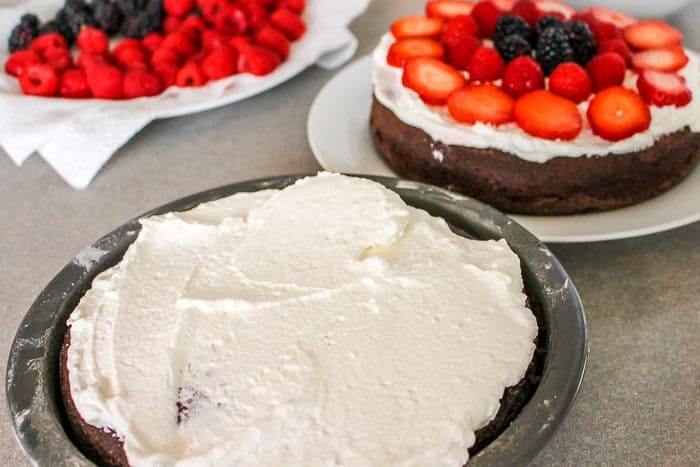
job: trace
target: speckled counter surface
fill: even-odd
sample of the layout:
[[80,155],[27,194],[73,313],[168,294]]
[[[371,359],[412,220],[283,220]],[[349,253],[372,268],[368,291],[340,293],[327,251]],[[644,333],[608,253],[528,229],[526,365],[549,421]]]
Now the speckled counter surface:
[[[590,332],[590,360],[582,391],[563,427],[535,461],[534,465],[697,465],[700,449],[700,222],[680,229],[643,238],[587,244],[550,245],[579,288],[588,316]],[[334,73],[312,68],[278,88],[235,105],[195,115],[156,122],[140,133],[111,160],[86,191],[75,191],[63,182],[44,161],[35,156],[18,169],[5,154],[0,154],[0,212],[2,219],[0,250],[0,370],[4,378],[5,364],[14,333],[33,300],[55,274],[81,249],[129,218],[171,200],[215,186],[253,178],[319,170],[306,141],[306,115],[314,96]],[[367,12],[351,26],[360,41],[358,56],[368,54],[394,17],[419,10],[422,0],[375,0]],[[3,390],[0,403],[0,465],[28,465],[11,431]],[[675,19],[687,33],[688,42],[700,49],[700,32],[695,25],[700,18],[700,3]]]

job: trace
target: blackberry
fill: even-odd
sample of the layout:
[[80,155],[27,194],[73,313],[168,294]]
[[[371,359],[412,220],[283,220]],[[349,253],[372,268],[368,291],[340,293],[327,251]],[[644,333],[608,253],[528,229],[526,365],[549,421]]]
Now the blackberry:
[[150,33],[160,31],[162,21],[164,15],[161,0],[148,0],[148,2],[143,10],[138,15],[130,17],[127,16],[124,20],[121,27],[121,31],[125,36],[130,37],[141,38]]
[[65,37],[65,28],[55,20],[50,20],[43,24],[39,28],[39,35],[42,35],[50,33],[57,33]]
[[541,35],[544,30],[550,27],[562,27],[564,23],[561,20],[554,16],[549,15],[545,15],[537,22],[535,27],[537,36]]
[[597,45],[594,34],[591,31],[586,23],[582,21],[575,20],[567,23],[565,27],[569,37],[569,41],[574,51],[574,60],[584,67],[597,52]]
[[18,24],[12,30],[8,42],[8,47],[10,52],[14,52],[20,50],[28,48],[33,40],[38,36],[38,32],[37,28],[26,25]]
[[558,65],[565,62],[573,61],[574,55],[574,50],[569,41],[569,35],[565,29],[558,27],[551,27],[544,30],[540,37],[536,49],[536,58],[542,67],[546,75],[549,75],[554,69]]
[[27,26],[31,28],[38,29],[38,28],[40,24],[39,20],[37,16],[33,14],[24,14],[20,19],[20,25],[25,26]]
[[513,35],[518,35],[531,42],[533,38],[532,32],[528,24],[520,16],[514,15],[505,15],[498,20],[494,31],[493,40],[497,47],[499,42],[503,41],[507,37]]
[[103,30],[106,34],[111,35],[118,32],[122,24],[123,16],[122,12],[117,3],[110,0],[94,0],[92,4],[93,16],[96,26]]
[[146,5],[150,2],[147,0],[116,0],[116,3],[124,16],[129,17],[137,17],[140,13],[146,9]]
[[507,37],[496,44],[496,47],[503,59],[507,62],[509,62],[517,57],[530,54],[532,50],[530,43],[520,35],[514,34]]
[[83,2],[78,0],[74,0],[66,3],[67,4],[56,13],[55,20],[63,32],[63,35],[70,45],[74,42],[83,26],[95,26],[91,9]]

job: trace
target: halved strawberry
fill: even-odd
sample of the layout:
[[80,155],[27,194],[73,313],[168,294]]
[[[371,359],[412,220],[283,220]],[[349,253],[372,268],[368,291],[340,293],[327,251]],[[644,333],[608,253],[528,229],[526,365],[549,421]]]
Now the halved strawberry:
[[513,111],[515,103],[514,99],[495,85],[489,84],[481,84],[479,85],[471,85],[453,92],[449,97],[447,103],[450,114],[457,121],[469,124],[480,122],[489,124],[498,125],[512,121]]
[[511,11],[514,5],[516,0],[491,0],[503,11]]
[[637,86],[640,94],[645,101],[653,105],[662,106],[673,105],[677,107],[681,107],[687,105],[692,99],[692,94],[685,84],[685,79],[673,73],[667,73],[651,70],[645,70],[640,73],[637,82]]
[[395,21],[391,26],[391,33],[398,39],[410,37],[419,37],[438,38],[442,32],[444,21],[439,18],[429,18],[422,16],[408,16]]
[[682,33],[665,22],[655,19],[647,19],[636,23],[625,28],[623,32],[623,37],[633,48],[640,49],[650,49],[677,46],[681,45],[683,37]]
[[534,0],[538,8],[543,15],[549,13],[560,13],[567,20],[571,18],[576,14],[576,10],[572,7],[562,2],[555,0]]
[[516,102],[514,112],[514,119],[522,130],[533,136],[550,140],[573,140],[578,136],[583,127],[582,117],[576,104],[569,100],[544,90],[538,90],[521,96]]
[[445,56],[445,49],[440,43],[434,40],[426,38],[407,38],[399,40],[393,44],[390,48],[387,55],[387,63],[392,66],[399,67],[403,67],[408,59],[419,57],[431,57],[441,59]]
[[470,15],[474,6],[474,2],[465,0],[429,0],[426,5],[425,10],[428,17],[440,18],[447,19],[459,15]]
[[619,28],[624,28],[637,22],[636,19],[623,13],[607,8],[599,6],[594,6],[581,11],[578,15],[587,16],[589,14],[599,21],[612,23]]
[[408,60],[404,69],[402,77],[402,84],[418,93],[420,97],[425,103],[433,105],[439,105],[444,104],[451,93],[461,88],[465,85],[465,79],[461,73],[453,67],[437,59],[426,57],[421,57]]
[[633,55],[632,61],[633,67],[637,70],[652,70],[670,72],[677,71],[685,67],[689,60],[682,47],[669,47],[671,48],[653,49],[640,52]]
[[589,105],[587,114],[593,133],[606,140],[615,141],[621,140],[648,129],[651,121],[651,115],[648,107],[639,95],[634,91],[621,86],[606,88],[594,96]]

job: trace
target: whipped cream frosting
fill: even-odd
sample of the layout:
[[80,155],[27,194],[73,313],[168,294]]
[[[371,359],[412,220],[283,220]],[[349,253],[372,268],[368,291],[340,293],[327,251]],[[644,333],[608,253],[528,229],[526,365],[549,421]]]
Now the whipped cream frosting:
[[[694,52],[686,50],[690,62],[678,73],[686,78],[686,84],[695,97],[689,105],[678,108],[671,106],[650,108],[652,119],[649,129],[617,142],[611,142],[594,135],[586,118],[588,102],[579,104],[584,123],[583,131],[572,141],[553,141],[530,136],[513,123],[496,126],[479,123],[472,125],[460,123],[452,118],[446,107],[428,106],[414,92],[401,84],[402,69],[388,65],[386,59],[388,50],[395,40],[391,33],[385,33],[373,53],[374,67],[373,76],[374,94],[378,101],[390,110],[404,123],[422,129],[433,139],[445,144],[481,148],[495,148],[515,155],[527,161],[543,163],[555,157],[601,156],[639,151],[652,146],[660,137],[688,127],[693,131],[700,131],[700,60]],[[636,90],[637,74],[628,69],[624,86]]]
[[132,465],[294,465],[461,466],[468,458],[467,450],[474,442],[474,431],[495,417],[503,390],[521,380],[533,355],[537,324],[526,304],[519,260],[504,241],[475,241],[453,234],[444,220],[406,205],[395,193],[372,181],[325,173],[302,180],[285,189],[242,194],[201,205],[188,212],[171,213],[142,220],[142,230],[119,264],[99,275],[70,317],[71,345],[68,352],[69,383],[75,404],[86,423],[118,432]]

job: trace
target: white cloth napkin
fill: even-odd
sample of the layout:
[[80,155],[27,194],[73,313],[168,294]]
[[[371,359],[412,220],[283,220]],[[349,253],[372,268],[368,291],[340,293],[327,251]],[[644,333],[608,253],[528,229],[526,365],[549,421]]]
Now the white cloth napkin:
[[[270,75],[259,77],[243,74],[212,82],[201,88],[170,88],[158,96],[125,101],[112,101],[96,99],[76,100],[56,98],[42,98],[23,95],[16,79],[0,71],[0,145],[16,164],[21,165],[35,150],[75,189],[84,189],[115,152],[146,125],[155,119],[187,114],[217,107],[247,98],[282,83],[313,64],[329,69],[340,66],[355,54],[358,41],[347,28],[348,24],[366,9],[371,0],[308,0],[304,17],[308,28],[306,34],[293,45],[289,59]],[[64,1],[53,0],[32,0],[28,1],[0,0],[0,63],[5,63],[8,53],[4,43],[21,15],[26,12],[39,12],[44,19],[51,17]]]

